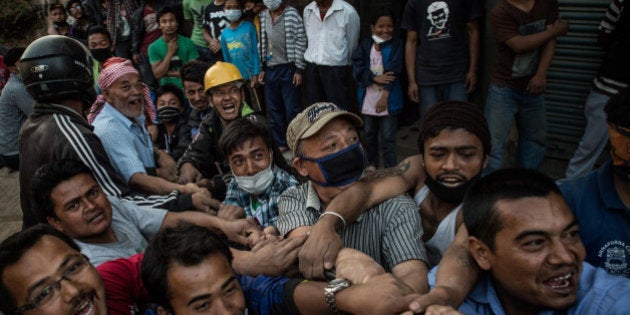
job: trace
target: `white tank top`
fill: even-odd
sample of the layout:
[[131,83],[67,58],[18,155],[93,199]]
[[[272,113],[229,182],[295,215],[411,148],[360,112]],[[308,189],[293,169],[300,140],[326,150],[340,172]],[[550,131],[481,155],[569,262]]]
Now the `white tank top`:
[[[460,204],[447,215],[439,224],[432,238],[425,243],[429,257],[430,263],[433,266],[438,264],[443,254],[453,241],[456,233],[456,223],[457,215],[463,205]],[[414,199],[418,207],[420,206],[429,193],[429,188],[425,185],[414,195]]]

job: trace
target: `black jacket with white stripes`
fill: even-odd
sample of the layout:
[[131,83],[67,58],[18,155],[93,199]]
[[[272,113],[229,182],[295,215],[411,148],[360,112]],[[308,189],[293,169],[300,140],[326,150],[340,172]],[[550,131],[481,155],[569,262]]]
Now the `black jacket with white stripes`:
[[38,168],[47,162],[63,159],[73,159],[80,160],[91,169],[94,177],[104,192],[108,195],[121,197],[141,205],[145,205],[172,210],[185,210],[193,208],[191,195],[181,195],[174,191],[168,195],[158,196],[145,196],[133,193],[115,171],[99,138],[93,132],[93,128],[84,117],[67,107],[62,105],[45,103],[35,103],[34,110],[22,127],[19,134],[20,178],[20,199],[23,216],[23,229],[39,222],[45,223],[45,218],[39,218],[36,209],[31,208],[31,180]]

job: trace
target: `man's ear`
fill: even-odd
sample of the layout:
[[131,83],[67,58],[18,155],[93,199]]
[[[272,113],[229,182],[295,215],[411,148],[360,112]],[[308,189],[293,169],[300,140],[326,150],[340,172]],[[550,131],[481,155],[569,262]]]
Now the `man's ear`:
[[48,216],[47,218],[47,222],[53,227],[63,233],[65,231],[60,223],[59,219],[52,217]]
[[480,240],[475,237],[471,236],[468,239],[469,250],[471,254],[476,261],[480,268],[487,271],[491,269],[491,252],[488,246]]
[[306,177],[308,176],[308,172],[304,166],[303,165],[303,161],[302,159],[298,157],[294,157],[292,162],[292,166],[297,170],[300,175]]

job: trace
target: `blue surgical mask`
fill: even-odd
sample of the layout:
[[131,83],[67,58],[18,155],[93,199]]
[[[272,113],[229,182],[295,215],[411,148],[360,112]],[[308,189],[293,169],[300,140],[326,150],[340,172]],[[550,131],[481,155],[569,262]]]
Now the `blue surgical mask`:
[[362,175],[365,168],[365,153],[358,142],[339,151],[317,159],[313,159],[302,156],[299,158],[309,161],[317,163],[325,181],[323,182],[316,181],[309,177],[310,180],[324,187],[335,187],[347,185],[356,182]]
[[236,22],[240,20],[242,16],[242,10],[236,9],[232,9],[228,10],[225,10],[225,15],[227,19],[231,22]]

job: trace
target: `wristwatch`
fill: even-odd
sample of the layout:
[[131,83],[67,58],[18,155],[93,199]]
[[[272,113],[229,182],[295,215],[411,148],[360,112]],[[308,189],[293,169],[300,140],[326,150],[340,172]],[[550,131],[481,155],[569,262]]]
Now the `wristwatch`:
[[330,311],[335,314],[339,314],[338,313],[337,307],[335,299],[335,293],[336,293],[350,286],[350,281],[346,279],[333,279],[327,283],[327,285],[324,289],[325,299]]

